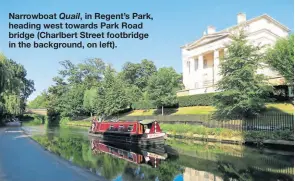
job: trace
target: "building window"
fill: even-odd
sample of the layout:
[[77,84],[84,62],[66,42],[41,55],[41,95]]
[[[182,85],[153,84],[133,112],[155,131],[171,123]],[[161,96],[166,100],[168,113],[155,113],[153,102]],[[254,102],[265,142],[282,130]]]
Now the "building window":
[[195,70],[199,69],[198,68],[198,58],[195,58],[194,60],[195,66]]
[[188,72],[190,73],[190,61],[187,61]]
[[204,61],[203,66],[205,68],[209,67],[208,66],[208,62],[207,59],[204,59],[203,63]]

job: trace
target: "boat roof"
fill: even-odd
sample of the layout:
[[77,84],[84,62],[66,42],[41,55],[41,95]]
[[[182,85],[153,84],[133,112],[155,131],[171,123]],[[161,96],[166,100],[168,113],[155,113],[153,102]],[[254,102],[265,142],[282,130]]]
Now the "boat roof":
[[145,125],[150,124],[156,121],[154,120],[143,120],[139,122],[141,123],[139,124],[141,124]]

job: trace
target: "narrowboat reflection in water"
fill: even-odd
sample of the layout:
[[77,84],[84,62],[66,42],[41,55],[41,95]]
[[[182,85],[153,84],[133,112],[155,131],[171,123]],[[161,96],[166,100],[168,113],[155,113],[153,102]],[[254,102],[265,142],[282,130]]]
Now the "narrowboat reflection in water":
[[[151,166],[152,167],[158,167],[161,162],[169,157],[178,157],[178,155],[177,151],[166,145],[164,147],[164,145],[156,147],[145,147],[133,146],[125,144],[113,144],[110,142],[104,142],[104,140],[95,138],[91,138],[91,145],[92,151],[94,154],[105,153],[109,154],[115,157],[137,164],[146,164]],[[169,154],[168,156],[167,150],[169,150]]]
[[135,145],[163,145],[165,141],[166,134],[162,131],[158,122],[154,120],[131,121],[121,121],[119,120],[115,122],[110,121],[106,122],[100,122],[94,119],[91,126],[89,130],[89,135],[99,137],[109,142],[111,141],[121,143],[123,142],[128,143]]

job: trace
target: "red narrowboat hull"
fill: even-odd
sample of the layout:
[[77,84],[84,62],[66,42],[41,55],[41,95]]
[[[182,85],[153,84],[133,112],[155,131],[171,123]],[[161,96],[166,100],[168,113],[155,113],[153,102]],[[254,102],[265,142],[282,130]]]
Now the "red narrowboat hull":
[[165,142],[165,138],[166,134],[162,132],[158,123],[154,121],[155,122],[148,122],[148,124],[141,122],[138,121],[134,122],[119,121],[117,122],[101,122],[93,123],[93,124],[89,131],[89,135],[102,138],[104,141],[109,142],[115,142],[131,144],[138,145],[163,145]]
[[128,144],[143,145],[152,145],[150,146],[157,145],[164,145],[165,143],[165,136],[164,132],[163,135],[159,137],[153,138],[147,138],[143,136],[129,136],[114,134],[108,134],[110,135],[102,134],[97,134],[89,133],[89,135],[94,137],[98,137],[102,139],[106,142],[118,142],[122,143],[123,142]]

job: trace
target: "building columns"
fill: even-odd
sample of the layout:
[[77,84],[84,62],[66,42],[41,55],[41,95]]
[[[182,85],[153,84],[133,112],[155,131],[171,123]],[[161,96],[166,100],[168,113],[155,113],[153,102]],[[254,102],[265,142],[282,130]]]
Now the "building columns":
[[199,55],[198,58],[198,70],[202,70],[203,68],[203,55]]
[[197,72],[198,76],[198,80],[197,78],[198,82],[198,87],[202,88],[203,86],[203,80],[202,82],[203,78],[203,55],[199,55],[198,58],[198,71],[197,69],[198,73]]
[[217,83],[219,80],[219,76],[220,78],[219,73],[219,50],[214,50],[214,65],[213,70],[214,68],[213,81],[213,85]]
[[224,55],[225,57],[228,53],[228,48],[224,48]]

